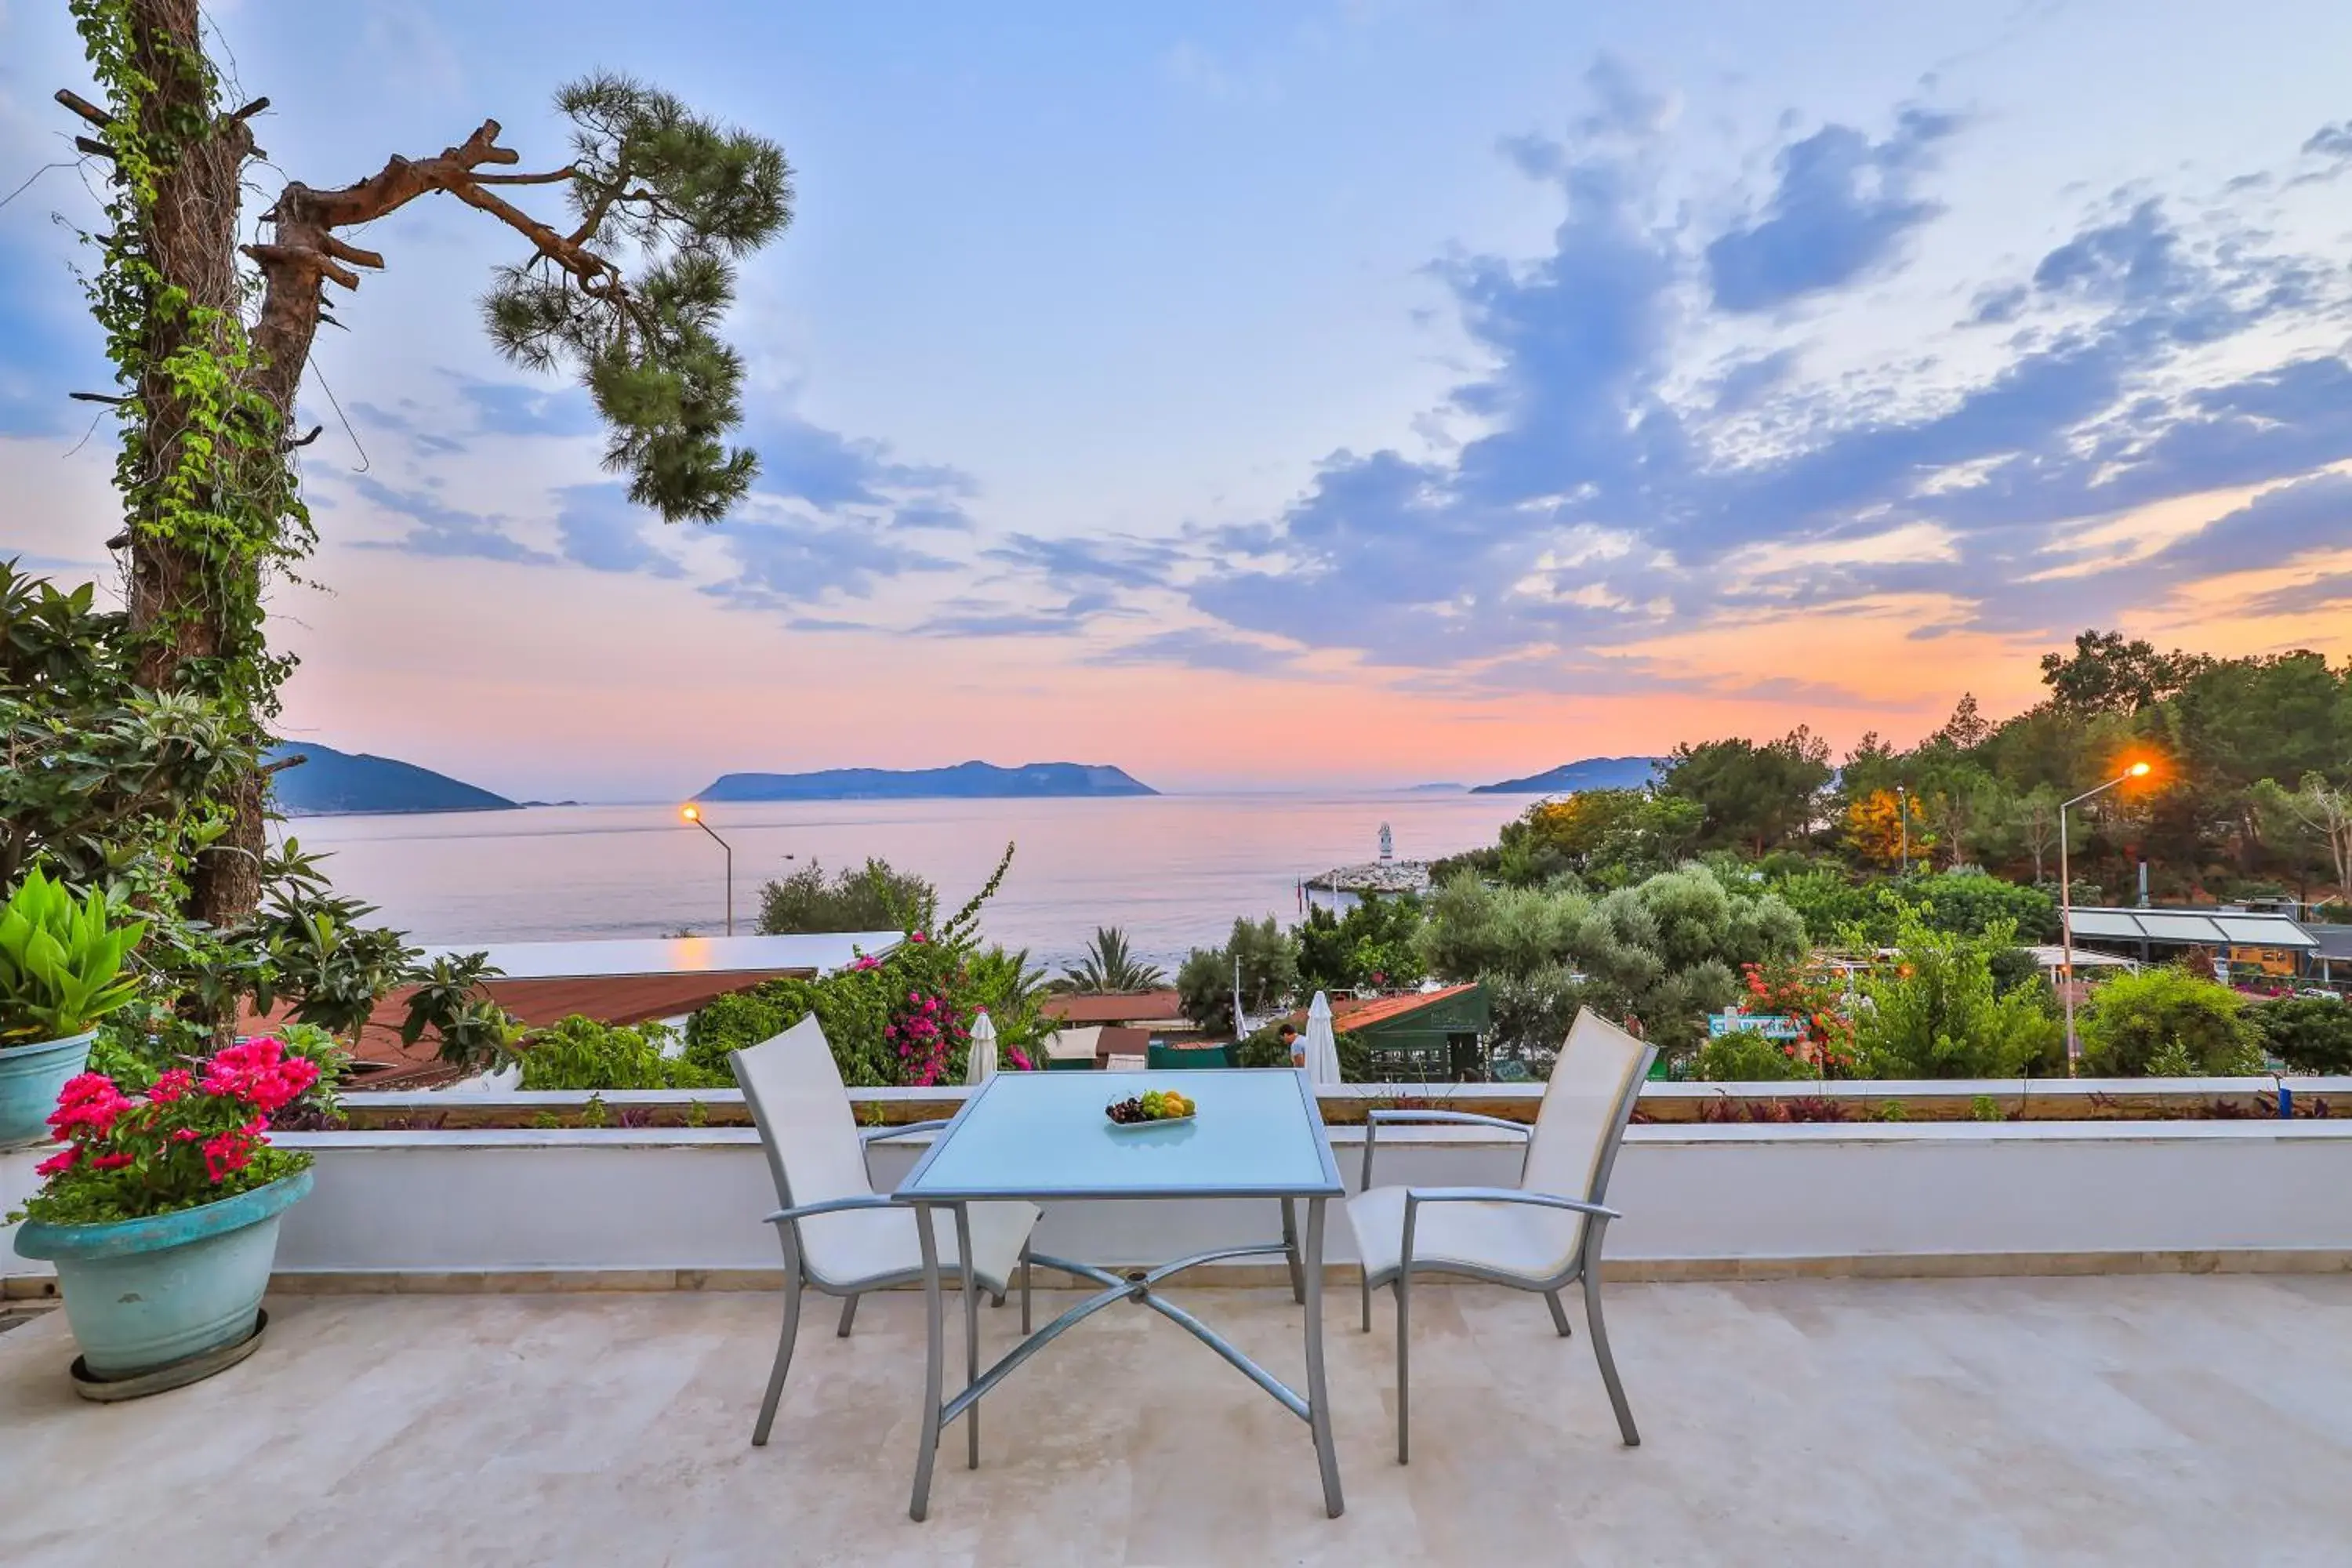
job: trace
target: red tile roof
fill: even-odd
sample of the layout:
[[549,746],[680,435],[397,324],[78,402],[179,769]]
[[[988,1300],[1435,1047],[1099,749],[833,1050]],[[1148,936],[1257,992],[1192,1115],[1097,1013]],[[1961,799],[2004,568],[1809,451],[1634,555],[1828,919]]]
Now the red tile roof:
[[[1475,989],[1475,983],[1468,983],[1425,993],[1404,993],[1367,999],[1346,995],[1330,1001],[1335,1029],[1345,1030],[1365,1027],[1385,1020],[1407,1015]],[[1291,1013],[1291,1019],[1303,1029],[1308,1014],[1303,1007]]]
[[1041,1010],[1047,1016],[1074,1026],[1109,1025],[1170,1021],[1181,1017],[1179,994],[1171,988],[1136,993],[1059,994],[1045,998]]

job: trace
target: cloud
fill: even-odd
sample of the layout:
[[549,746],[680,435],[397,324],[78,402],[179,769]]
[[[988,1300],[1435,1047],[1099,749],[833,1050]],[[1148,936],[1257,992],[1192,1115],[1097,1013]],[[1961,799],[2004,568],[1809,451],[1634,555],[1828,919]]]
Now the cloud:
[[1295,655],[1210,628],[1182,628],[1159,633],[1089,657],[1087,663],[1115,667],[1169,665],[1253,675],[1274,673],[1296,676]]
[[470,431],[495,436],[571,437],[594,434],[602,427],[593,401],[584,390],[576,386],[551,387],[541,384],[497,383],[455,375],[457,394],[469,416]]
[[683,576],[684,569],[675,558],[654,546],[646,537],[648,529],[661,527],[649,511],[628,501],[625,487],[614,482],[570,487],[559,493],[562,502],[557,520],[561,552],[566,559],[594,570],[614,573],[641,573],[664,579]]
[[1935,147],[1958,129],[1958,118],[1914,107],[1900,113],[1895,132],[1876,143],[1853,127],[1832,124],[1783,149],[1776,160],[1776,184],[1758,218],[1723,233],[1705,248],[1706,268],[1717,308],[1738,313],[1770,310],[1801,297],[1841,287],[1893,258],[1901,238],[1941,212],[1941,206],[1914,195],[1915,176],[1932,167]]
[[[1161,577],[1225,626],[1342,650],[1465,690],[1729,689],[1612,651],[1674,630],[1908,597],[1934,605],[1933,629],[2046,634],[2120,614],[2268,542],[2273,563],[2336,531],[2337,481],[2273,500],[2161,558],[2086,560],[2077,541],[2094,525],[2154,502],[2301,479],[2352,458],[2352,363],[2328,351],[2352,310],[2352,279],[2320,259],[2279,252],[2230,197],[2105,196],[2020,275],[1976,286],[1975,321],[2005,326],[2004,340],[1946,356],[1932,340],[1825,381],[1803,379],[1809,344],[1745,308],[1861,281],[1901,263],[1900,236],[1934,209],[1914,184],[1955,122],[1913,110],[1885,142],[1812,136],[1784,153],[1773,197],[1730,253],[1694,234],[1664,190],[1667,165],[1641,136],[1567,145],[1521,138],[1501,154],[1567,197],[1549,250],[1528,262],[1474,255],[1434,267],[1485,368],[1452,390],[1445,412],[1477,427],[1459,445],[1332,454],[1279,514],[1216,530]],[[1729,315],[1694,314],[1693,286],[1728,296]],[[1784,244],[1813,268],[1778,268]]]
[[788,515],[778,519],[734,519],[714,531],[736,563],[737,574],[726,582],[706,584],[700,591],[741,608],[771,609],[805,605],[828,595],[860,597],[869,595],[880,582],[910,572],[949,570],[955,563],[893,542],[875,529],[860,524]]
[[1167,585],[1172,570],[1182,556],[1177,548],[1165,542],[1121,536],[1046,538],[1015,532],[1000,544],[982,551],[982,557],[1028,571],[1062,588],[1087,586],[1138,589]]
[[935,518],[949,510],[939,498],[971,494],[973,487],[968,477],[946,466],[906,464],[893,458],[887,442],[845,437],[790,414],[772,411],[747,421],[746,441],[759,452],[761,462],[760,491],[783,499],[803,500],[824,511],[855,507],[882,509],[892,506],[891,497],[908,492],[923,492],[925,515]]
[[79,291],[73,274],[66,266],[41,260],[30,249],[0,241],[0,436],[39,437],[79,436],[96,422],[110,427],[103,405],[75,403],[67,395],[76,391],[110,392],[115,383],[94,323],[72,306]]
[[380,510],[408,519],[414,526],[398,541],[360,541],[359,548],[390,550],[430,557],[469,557],[527,564],[555,564],[559,557],[516,542],[503,531],[499,519],[457,510],[446,506],[428,494],[396,489],[363,475],[351,481],[362,498]]

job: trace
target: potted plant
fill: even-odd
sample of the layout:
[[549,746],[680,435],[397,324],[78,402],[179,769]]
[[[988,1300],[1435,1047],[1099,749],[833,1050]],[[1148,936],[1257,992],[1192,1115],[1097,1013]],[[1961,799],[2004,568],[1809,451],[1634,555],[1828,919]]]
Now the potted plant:
[[268,1119],[313,1087],[320,1068],[271,1037],[240,1043],[158,1075],[142,1094],[127,1094],[105,1073],[85,1073],[68,1082],[47,1123],[62,1149],[37,1167],[45,1184],[25,1205],[15,1247],[21,1255],[56,1263],[67,1317],[83,1352],[75,1375],[91,1397],[120,1397],[191,1381],[239,1360],[257,1332],[259,1304],[273,1266],[280,1215],[310,1188],[310,1156],[269,1146]]
[[142,921],[116,921],[105,895],[94,889],[79,900],[36,867],[0,910],[0,1150],[39,1139],[62,1086],[83,1069],[98,1023],[130,1001],[137,991],[136,978],[125,973],[125,961],[146,930]]

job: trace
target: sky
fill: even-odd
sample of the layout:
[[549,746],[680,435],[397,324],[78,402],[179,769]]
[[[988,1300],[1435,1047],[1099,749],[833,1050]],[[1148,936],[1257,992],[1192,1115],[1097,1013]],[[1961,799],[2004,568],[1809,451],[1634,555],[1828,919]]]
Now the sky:
[[[415,761],[520,797],[661,800],[730,771],[1061,760],[1116,763],[1163,789],[1334,788],[1484,780],[1806,722],[1842,749],[1873,730],[1906,744],[1937,727],[1964,689],[1998,715],[2036,700],[2038,655],[2094,626],[2212,653],[2352,652],[2352,9],[2334,0],[1982,4],[1318,0],[1219,5],[478,3],[239,1],[207,12],[240,97],[268,94],[247,227],[286,178],[338,185],[499,120],[528,168],[563,161],[554,89],[593,69],[624,69],[782,145],[795,171],[793,226],[746,266],[728,331],[747,357],[754,493],[722,524],[667,526],[625,501],[583,394],[504,364],[482,338],[473,303],[516,237],[451,200],[420,201],[357,237],[389,264],[337,303],[302,395],[303,485],[322,540],[300,583],[272,588],[273,635],[302,658],[285,696],[289,735]],[[115,581],[108,430],[65,394],[110,384],[75,277],[99,183],[49,93],[91,88],[62,3],[0,0],[1,195],[0,303],[0,548],[60,577]]]

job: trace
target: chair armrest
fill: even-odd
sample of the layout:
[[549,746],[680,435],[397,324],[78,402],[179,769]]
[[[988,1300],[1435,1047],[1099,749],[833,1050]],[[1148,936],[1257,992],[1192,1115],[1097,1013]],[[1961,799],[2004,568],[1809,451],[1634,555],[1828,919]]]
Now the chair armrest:
[[936,1131],[949,1125],[949,1121],[943,1119],[916,1122],[860,1129],[861,1144],[866,1144],[919,1132]]
[[1483,1126],[1509,1131],[1525,1138],[1532,1138],[1533,1128],[1528,1124],[1475,1113],[1421,1109],[1373,1110],[1367,1114],[1365,1148],[1360,1181],[1360,1190],[1369,1190],[1378,1127],[1381,1125],[1421,1123]]
[[835,1212],[899,1206],[894,1196],[885,1194],[869,1194],[844,1197],[779,1210],[766,1216],[766,1223],[795,1223],[804,1218]]
[[1472,1201],[1511,1203],[1563,1209],[1608,1219],[1622,1217],[1620,1212],[1589,1202],[1513,1188],[1475,1187],[1407,1188],[1407,1207],[1424,1202]]
[[1514,1188],[1469,1187],[1446,1187],[1439,1188],[1407,1188],[1399,1258],[1400,1289],[1410,1279],[1417,1208],[1420,1204],[1465,1201],[1510,1203],[1572,1211],[1594,1217],[1603,1228],[1608,1221],[1621,1216],[1617,1212],[1591,1203]]
[[1532,1124],[1475,1113],[1420,1109],[1389,1109],[1370,1110],[1367,1117],[1368,1125],[1419,1122],[1481,1125],[1512,1131],[1523,1136],[1532,1135]]

